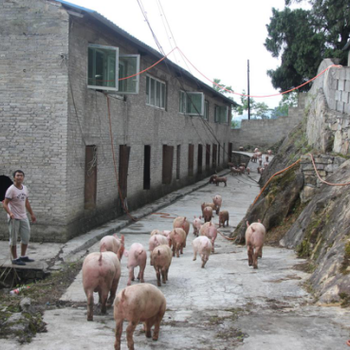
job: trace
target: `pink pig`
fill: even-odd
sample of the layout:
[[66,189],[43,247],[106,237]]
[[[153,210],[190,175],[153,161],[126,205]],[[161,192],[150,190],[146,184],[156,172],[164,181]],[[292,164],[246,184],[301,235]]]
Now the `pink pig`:
[[[174,219],[173,224],[173,228],[182,228],[185,232],[187,237],[189,232],[190,227],[190,223],[187,221],[186,217],[178,217]],[[186,240],[185,243],[184,247],[186,247]]]
[[206,222],[210,222],[213,216],[213,211],[212,207],[208,206],[206,206],[205,208],[204,206],[203,213],[204,220],[205,224]]
[[247,248],[248,259],[249,267],[253,265],[254,269],[258,269],[258,257],[262,257],[262,249],[266,233],[266,229],[259,219],[259,222],[255,222],[249,225],[248,221],[246,222],[247,226],[245,237]]
[[152,260],[152,252],[154,249],[156,247],[163,244],[168,245],[169,243],[169,242],[168,238],[162,235],[158,234],[159,235],[154,235],[150,237],[149,242],[150,260],[150,265],[153,265]]
[[193,227],[193,234],[197,236],[198,236],[200,228],[202,224],[201,220],[202,216],[199,216],[198,219],[195,215],[194,218],[194,219],[192,223]]
[[139,273],[137,279],[142,281],[140,282],[144,284],[144,272],[146,264],[147,257],[147,253],[145,249],[142,244],[138,243],[133,243],[131,246],[129,251],[124,250],[124,255],[128,258],[128,262],[127,267],[129,270],[129,278],[127,284],[128,286],[131,285],[131,281],[134,281],[135,277],[134,276],[134,268],[138,266],[139,266]]
[[173,252],[173,256],[175,256],[175,253],[178,258],[180,257],[180,253],[183,254],[183,247],[185,247],[186,237],[186,232],[181,228],[175,228],[170,232],[169,239],[169,247],[173,246],[172,247]]
[[142,285],[135,285],[127,287],[117,294],[114,304],[114,318],[116,322],[115,337],[115,342],[114,346],[115,350],[120,350],[121,342],[121,336],[123,329],[123,322],[125,318],[129,323],[127,329],[126,327],[128,349],[134,350],[134,345],[133,334],[136,327],[140,322],[143,322],[145,334],[147,338],[151,338],[151,328],[154,326],[153,340],[158,340],[160,325],[166,310],[166,300],[162,292],[156,287],[150,284],[146,283]]
[[216,214],[219,215],[220,209],[222,205],[222,197],[219,195],[215,195],[213,199],[213,202],[215,205]]
[[124,252],[124,235],[121,235],[121,238],[119,239],[116,234],[112,235],[103,237],[100,241],[100,251],[113,251],[117,255],[120,262]]
[[205,265],[208,260],[212,250],[212,244],[209,238],[205,236],[199,236],[192,241],[192,243],[194,255],[193,261],[195,261],[197,256],[197,252],[201,257],[202,261],[202,267],[203,269]]
[[211,240],[212,246],[212,252],[214,252],[214,245],[217,235],[217,229],[215,225],[212,222],[208,222],[201,226],[200,233],[202,236],[206,236]]
[[[99,297],[99,301],[101,304],[101,313],[106,314],[106,304],[113,304],[121,273],[120,263],[116,253],[107,251],[109,252],[94,252],[89,254],[84,260],[82,270],[82,276],[83,286],[87,299],[87,321],[93,321],[93,310],[94,300],[93,293],[98,291]],[[108,292],[110,296],[107,303]]]
[[162,275],[162,280],[164,285],[168,279],[168,271],[172,261],[172,253],[170,247],[167,245],[160,245],[156,247],[155,247],[152,252],[151,254],[151,258],[154,268],[156,271],[157,278],[157,282],[158,286],[161,286],[161,277]]

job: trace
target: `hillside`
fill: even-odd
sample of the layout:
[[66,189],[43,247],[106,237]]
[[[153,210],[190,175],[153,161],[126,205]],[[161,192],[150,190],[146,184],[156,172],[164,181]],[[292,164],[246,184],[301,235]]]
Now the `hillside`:
[[[318,297],[320,302],[328,303],[337,302],[347,305],[350,299],[350,213],[349,209],[350,197],[349,185],[339,186],[339,184],[350,184],[350,160],[332,153],[322,154],[308,146],[306,134],[306,120],[292,131],[281,143],[274,146],[275,156],[263,174],[260,181],[261,188],[269,183],[254,205],[251,206],[246,215],[232,235],[237,237],[236,242],[243,243],[247,219],[250,222],[261,220],[267,229],[267,240],[266,244],[283,246],[295,250],[299,257],[308,259],[308,263],[304,267],[311,274],[308,287]],[[327,182],[338,186],[325,184],[318,180],[309,153],[313,154],[318,163],[317,168],[327,175]],[[296,162],[297,163],[284,172],[270,179],[276,172],[289,167]]]

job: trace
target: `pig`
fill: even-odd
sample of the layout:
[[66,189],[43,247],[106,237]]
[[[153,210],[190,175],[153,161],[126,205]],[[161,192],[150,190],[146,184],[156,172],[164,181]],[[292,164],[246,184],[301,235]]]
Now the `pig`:
[[152,230],[150,234],[151,236],[155,235],[162,234],[160,230],[156,229]]
[[186,232],[181,228],[174,228],[171,232],[169,236],[170,241],[169,242],[169,247],[173,246],[172,247],[173,251],[173,256],[175,256],[175,253],[178,258],[180,257],[180,253],[183,254],[183,247],[185,246],[186,238]]
[[206,236],[211,240],[212,246],[212,252],[214,252],[214,243],[216,239],[217,235],[217,230],[215,226],[212,222],[207,222],[201,227],[200,231],[200,235],[205,236]]
[[223,227],[225,227],[225,223],[226,221],[228,227],[229,225],[229,215],[228,211],[221,211],[219,215],[219,226],[220,228],[222,224]]
[[194,219],[192,223],[193,227],[193,234],[197,236],[198,236],[199,232],[199,230],[202,224],[201,220],[202,216],[199,216],[198,219],[195,215],[194,218]]
[[215,209],[215,205],[216,204],[212,203],[203,202],[201,205],[202,215],[204,215],[204,208],[208,206],[212,208],[213,212]]
[[219,215],[220,210],[222,203],[222,197],[219,195],[215,195],[213,199],[213,203],[215,204],[215,210],[217,215]]
[[262,257],[262,250],[266,233],[266,230],[264,226],[261,222],[255,222],[249,225],[249,221],[246,221],[247,227],[245,234],[246,246],[247,246],[248,262],[249,266],[253,266],[254,270],[258,268],[258,257]]
[[218,184],[220,183],[224,183],[226,188],[227,184],[227,177],[217,177],[215,180],[216,186],[220,185]]
[[129,251],[124,250],[124,255],[129,258],[128,259],[127,267],[129,271],[129,278],[127,284],[128,286],[131,285],[131,281],[134,281],[135,277],[134,276],[134,271],[135,267],[139,266],[139,273],[137,279],[141,281],[141,283],[144,283],[144,272],[146,264],[147,258],[147,253],[145,249],[142,244],[138,243],[133,243],[131,246]]
[[[84,260],[82,268],[82,281],[85,294],[87,298],[87,321],[93,321],[93,310],[94,300],[93,293],[98,291],[99,297],[99,301],[101,305],[101,313],[106,315],[106,310],[107,304],[112,304],[114,300],[121,274],[121,269],[119,260],[116,254],[110,251],[103,252],[94,252],[89,254]],[[108,294],[110,295],[108,299]]]
[[152,252],[154,249],[156,247],[163,244],[167,245],[169,243],[168,238],[162,235],[158,234],[159,235],[154,235],[150,237],[149,242],[150,259],[150,263],[151,267],[153,265],[152,260]]
[[244,151],[244,147],[242,146],[240,146],[239,149],[239,151]]
[[103,237],[100,241],[100,251],[112,251],[116,254],[117,254],[119,261],[121,261],[124,251],[124,235],[121,235],[121,236],[120,240],[115,233],[112,235]]
[[209,184],[214,183],[215,183],[215,177],[216,179],[217,175],[212,175],[209,179]]
[[267,151],[268,155],[272,155],[273,151],[272,153],[272,150],[269,150]]
[[268,164],[269,161],[269,157],[270,156],[266,155],[265,159]]
[[168,279],[168,271],[172,261],[172,253],[170,247],[167,245],[160,245],[156,247],[152,251],[151,255],[151,259],[153,263],[154,268],[156,271],[157,279],[157,283],[160,288],[161,285],[161,275],[162,277],[162,281],[164,285]]
[[238,168],[232,167],[231,170],[231,172],[230,172],[232,176],[237,175],[242,175],[242,173],[240,169]]
[[253,162],[257,163],[257,159],[258,159],[257,153],[254,153],[251,158],[251,162]]
[[151,338],[151,329],[154,325],[153,340],[158,340],[159,335],[160,325],[166,310],[166,300],[162,292],[157,287],[147,283],[140,285],[135,285],[127,287],[117,294],[114,304],[114,318],[116,322],[114,350],[120,350],[121,346],[121,336],[123,329],[123,321],[126,320],[129,322],[126,332],[127,344],[129,350],[134,350],[134,345],[133,334],[135,329],[139,322],[143,322],[145,334],[147,338]]
[[[173,222],[173,228],[181,228],[186,232],[186,236],[188,236],[189,231],[190,227],[190,225],[189,221],[187,221],[186,217],[180,217],[182,216],[175,218]],[[185,246],[183,247],[186,247],[186,243]]]
[[246,170],[245,166],[239,166],[239,168],[238,169],[242,172],[240,173],[245,174],[245,168]]
[[256,153],[260,151],[258,150],[260,149],[256,148],[254,149],[254,153]]
[[247,174],[248,175],[250,175],[250,171],[251,171],[249,167],[246,168]]
[[199,236],[192,241],[193,250],[194,254],[193,261],[195,261],[197,256],[197,252],[201,257],[202,261],[202,266],[200,267],[204,268],[206,263],[208,260],[212,250],[212,244],[210,240],[207,236]]
[[211,220],[213,216],[213,210],[211,206],[206,206],[203,210],[203,212],[204,222],[208,222],[211,221]]

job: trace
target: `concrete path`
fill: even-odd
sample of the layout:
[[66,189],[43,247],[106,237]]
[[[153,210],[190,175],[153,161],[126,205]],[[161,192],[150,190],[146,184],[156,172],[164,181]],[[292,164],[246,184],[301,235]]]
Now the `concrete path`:
[[[146,338],[140,324],[134,333],[135,349],[202,349],[211,350],[236,349],[250,350],[311,349],[349,349],[345,343],[350,337],[350,313],[348,309],[318,306],[302,286],[309,275],[292,267],[305,261],[296,257],[293,251],[265,246],[257,271],[248,266],[246,250],[219,235],[215,244],[215,254],[211,255],[206,266],[202,270],[200,258],[194,262],[191,241],[195,238],[191,228],[184,253],[180,258],[174,258],[169,271],[169,282],[159,288],[167,299],[167,309],[161,327],[159,340],[155,342]],[[216,193],[223,197],[222,209],[230,212],[230,227],[219,230],[227,236],[240,221],[259,192],[257,173],[253,171],[251,178],[244,176],[228,176],[228,187],[207,184],[207,180],[186,189],[132,214],[142,219],[132,224],[115,221],[104,227],[60,246],[58,254],[67,261],[80,258],[88,252],[98,251],[98,239],[106,232],[113,231],[118,225],[117,234],[125,234],[126,250],[134,242],[142,243],[147,249],[150,231],[154,229],[171,229],[173,219],[168,217],[185,216],[192,220],[194,216],[200,216],[200,204],[205,201],[211,201]],[[86,300],[82,286],[81,272],[60,300],[67,304],[63,308],[46,311],[44,317],[49,332],[36,335],[31,344],[19,345],[12,341],[3,341],[1,350],[19,349],[28,350],[75,349],[113,349],[115,324],[112,309],[108,309],[108,315],[101,315],[96,304],[93,322],[86,322]],[[122,276],[119,284],[118,291],[126,287],[128,275],[126,257],[121,260]],[[146,282],[156,285],[156,273],[148,263],[145,273]],[[122,350],[127,349],[124,330],[122,337]],[[35,250],[44,248],[33,244]],[[216,215],[213,221],[217,224],[219,219]]]

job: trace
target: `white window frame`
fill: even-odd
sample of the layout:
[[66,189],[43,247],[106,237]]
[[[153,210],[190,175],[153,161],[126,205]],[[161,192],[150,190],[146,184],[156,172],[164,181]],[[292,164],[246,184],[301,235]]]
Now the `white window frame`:
[[[188,92],[181,90],[179,92],[179,111],[181,114],[190,115],[204,116],[204,112],[205,98],[204,93],[200,92]],[[193,105],[191,96],[196,97],[198,96],[199,94],[201,97],[200,106],[200,110],[196,111],[198,110],[195,107],[195,111],[191,111],[191,105]]]
[[[118,93],[123,94],[138,94],[139,92],[139,76],[140,68],[140,55],[132,54],[121,54],[123,55],[119,55],[119,62],[118,71],[119,75],[118,79],[122,78],[136,74],[136,75],[131,78],[124,80],[118,80]],[[120,71],[121,66],[125,67],[125,63],[124,60],[128,60],[128,59],[132,60],[136,60],[135,67],[135,71],[128,71],[126,72],[126,76],[121,76]],[[124,85],[128,86],[131,84],[133,84],[134,89],[124,90],[120,88]],[[122,84],[124,83],[122,82],[126,82],[126,84]]]
[[215,105],[215,109],[214,120],[215,123],[228,123],[228,106],[223,106]]
[[147,105],[161,109],[165,110],[166,106],[166,84],[165,82],[151,76],[150,75],[146,75],[146,105]]
[[[88,44],[88,63],[87,86],[88,88],[98,90],[104,90],[116,92],[120,94],[139,94],[139,74],[138,76],[140,65],[140,55],[119,55],[119,47],[95,44]],[[101,78],[105,78],[109,81],[114,81],[113,85],[107,86],[108,82],[104,85],[97,85],[93,80],[90,74],[95,75],[96,79],[96,62],[92,62],[93,66],[93,72],[89,73],[90,61],[89,49],[94,49],[94,55],[93,59],[95,60],[95,54],[99,49],[105,51],[107,50],[115,54],[107,57],[106,67],[103,68],[107,71],[105,77],[102,74]],[[125,73],[129,76],[135,74],[137,74],[132,78],[130,78],[131,82],[125,85],[129,87],[132,83],[134,87],[134,90],[124,91],[118,88],[125,84],[119,84],[123,81],[119,81],[119,63],[121,62],[120,57],[124,60],[129,58],[136,61],[135,67],[135,71],[129,71]],[[115,64],[114,71],[114,75],[110,76],[109,72],[111,69],[109,61],[110,58],[114,58]],[[92,83],[88,83],[92,81]]]
[[205,100],[204,105],[205,103],[204,108],[204,112],[203,119],[209,121],[209,101],[207,100]]

